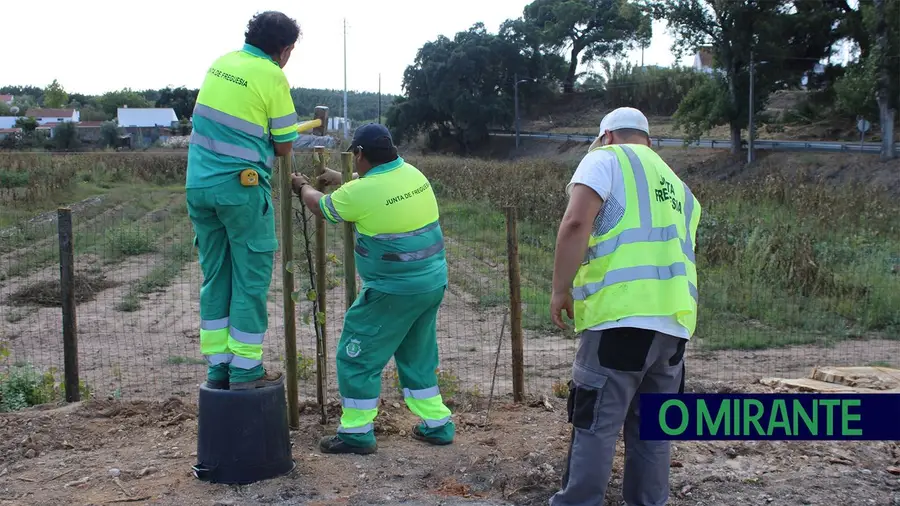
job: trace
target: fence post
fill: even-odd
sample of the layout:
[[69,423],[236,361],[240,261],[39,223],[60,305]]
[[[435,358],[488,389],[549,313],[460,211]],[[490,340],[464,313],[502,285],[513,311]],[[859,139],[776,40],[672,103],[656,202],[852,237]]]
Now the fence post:
[[299,429],[298,364],[296,332],[296,306],[292,295],[295,288],[295,281],[293,271],[293,262],[294,258],[293,247],[292,216],[293,198],[291,174],[293,169],[292,154],[290,153],[279,158],[280,162],[280,187],[281,235],[283,310],[286,388],[288,411],[288,422],[291,429]]
[[[326,296],[327,292],[326,277],[326,225],[324,217],[316,217],[316,243],[315,247],[316,273],[316,287],[317,305],[319,314],[313,316],[319,325],[319,315],[327,315],[326,308]],[[326,402],[327,362],[327,350],[326,325],[324,321],[320,324],[321,330],[321,339],[317,340],[317,399],[319,406],[323,407],[323,419],[325,414],[324,407]],[[317,190],[324,192],[326,185],[317,178],[324,173],[326,168],[325,147],[318,146],[314,148],[317,156],[317,162],[316,177],[314,185]]]
[[[352,223],[344,223],[343,255],[345,282],[345,294],[346,308],[349,309],[355,300],[357,295],[356,282],[356,274],[354,252],[354,229]],[[343,182],[348,182],[352,180],[353,170],[352,153],[348,152],[341,153],[342,171],[342,176]]]
[[60,291],[62,314],[63,346],[64,354],[64,375],[65,395],[67,403],[80,401],[79,376],[75,290],[74,242],[71,208],[58,208],[58,231],[60,258]]
[[521,292],[521,285],[518,248],[517,225],[517,215],[515,206],[506,206],[507,247],[509,280],[511,336],[512,358],[513,388],[514,401],[518,403],[524,401],[524,351],[522,327]]

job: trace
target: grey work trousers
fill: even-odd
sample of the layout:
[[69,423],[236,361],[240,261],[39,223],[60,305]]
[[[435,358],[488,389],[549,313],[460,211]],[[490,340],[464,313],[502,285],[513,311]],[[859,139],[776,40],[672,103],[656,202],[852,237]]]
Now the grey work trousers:
[[639,393],[679,393],[684,389],[684,351],[687,340],[653,331],[633,328],[617,328],[600,331],[586,331],[582,333],[574,365],[568,405],[568,416],[573,428],[566,470],[561,490],[550,498],[550,506],[602,506],[610,477],[618,435],[624,424],[625,453],[623,496],[627,506],[656,506],[666,504],[669,494],[670,443],[666,441],[642,441],[639,436],[640,415],[639,408]]

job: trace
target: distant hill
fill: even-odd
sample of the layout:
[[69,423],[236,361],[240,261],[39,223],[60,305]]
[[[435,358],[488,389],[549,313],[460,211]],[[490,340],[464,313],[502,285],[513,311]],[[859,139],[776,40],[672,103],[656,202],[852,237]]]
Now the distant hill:
[[[321,105],[329,107],[330,116],[335,117],[343,115],[343,90],[293,88],[291,94],[296,108],[300,117],[311,116],[315,107]],[[348,91],[348,115],[351,120],[359,121],[374,120],[378,119],[378,93]],[[383,116],[396,96],[382,93],[381,100],[382,105],[381,110]]]

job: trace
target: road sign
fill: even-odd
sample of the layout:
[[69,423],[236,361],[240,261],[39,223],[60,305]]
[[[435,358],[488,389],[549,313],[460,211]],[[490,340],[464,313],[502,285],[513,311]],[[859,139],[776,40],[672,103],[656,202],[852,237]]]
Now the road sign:
[[870,122],[864,119],[860,119],[857,124],[858,130],[862,133],[868,132],[870,130],[871,126]]

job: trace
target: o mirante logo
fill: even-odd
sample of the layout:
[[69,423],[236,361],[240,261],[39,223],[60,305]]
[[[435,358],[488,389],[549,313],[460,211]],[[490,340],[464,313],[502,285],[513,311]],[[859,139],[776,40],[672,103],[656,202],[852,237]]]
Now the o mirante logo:
[[887,440],[900,440],[900,394],[642,394],[640,398],[641,426],[641,439],[650,440],[814,440],[818,439]]

